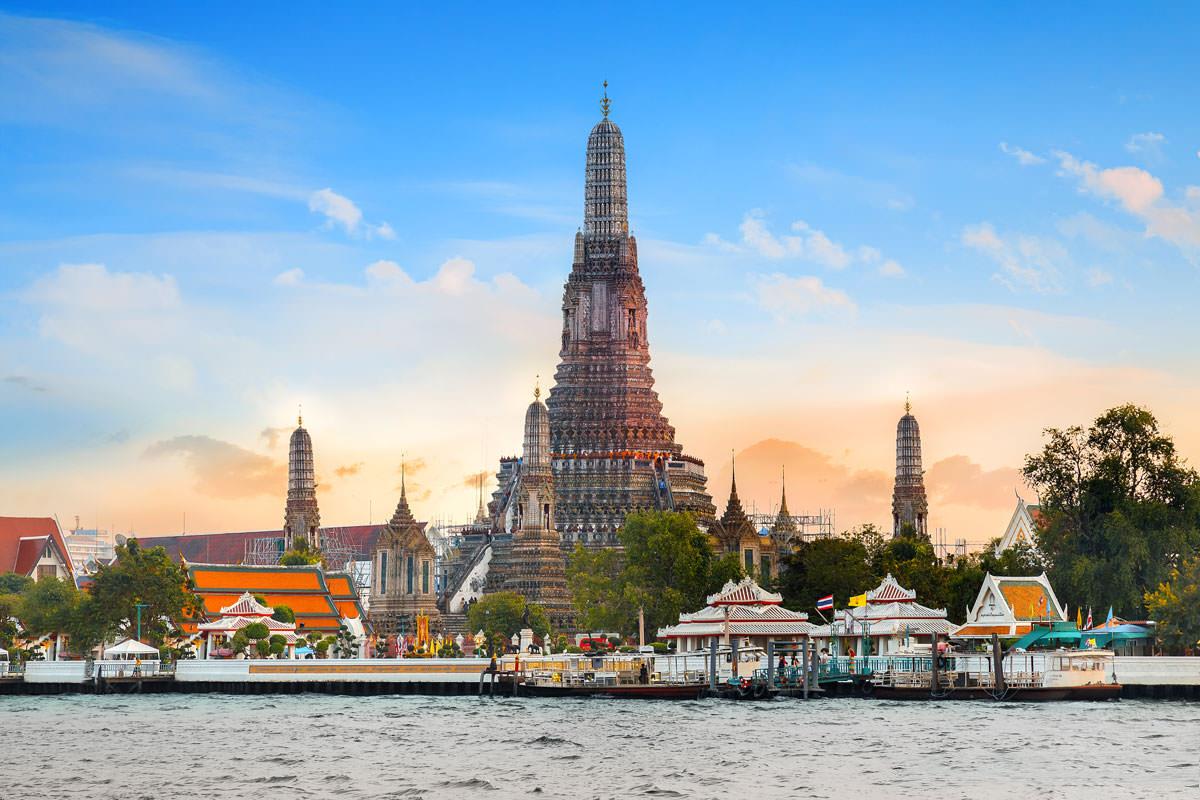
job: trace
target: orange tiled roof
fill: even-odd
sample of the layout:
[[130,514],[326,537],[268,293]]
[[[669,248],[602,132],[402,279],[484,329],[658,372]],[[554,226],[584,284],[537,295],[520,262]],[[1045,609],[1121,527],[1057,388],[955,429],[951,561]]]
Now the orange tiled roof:
[[332,632],[337,630],[341,619],[351,619],[363,616],[348,575],[334,574],[327,577],[321,567],[316,565],[290,567],[275,565],[268,566],[193,564],[187,566],[196,592],[201,600],[205,617],[215,619],[221,617],[221,609],[230,606],[245,592],[262,597],[269,607],[287,606],[295,613],[298,631],[310,630]]
[[1034,582],[1025,582],[1003,581],[1000,586],[1000,590],[1017,620],[1039,620],[1047,618],[1054,614],[1051,600],[1045,589],[1041,584]]

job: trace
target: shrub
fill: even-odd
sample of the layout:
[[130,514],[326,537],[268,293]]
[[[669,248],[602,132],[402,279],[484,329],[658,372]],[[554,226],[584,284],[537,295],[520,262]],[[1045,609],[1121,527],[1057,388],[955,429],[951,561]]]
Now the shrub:
[[624,653],[629,653],[636,652],[637,648],[632,645],[621,645],[618,649],[619,652]]
[[248,639],[256,640],[267,639],[270,635],[269,628],[263,623],[257,622],[246,625],[242,630]]
[[651,644],[656,654],[666,654],[670,649],[669,643],[656,641]]
[[573,645],[569,645],[565,648],[565,652],[573,654],[579,654],[583,653],[582,648],[577,645],[571,644]]

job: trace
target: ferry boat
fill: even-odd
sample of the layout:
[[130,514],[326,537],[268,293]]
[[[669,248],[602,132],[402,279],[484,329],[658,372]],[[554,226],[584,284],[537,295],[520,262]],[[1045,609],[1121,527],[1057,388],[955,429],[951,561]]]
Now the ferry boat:
[[1011,651],[1003,656],[998,675],[991,653],[959,653],[949,650],[939,652],[936,664],[936,684],[929,645],[919,645],[893,655],[859,659],[866,676],[862,686],[863,692],[880,698],[899,699],[982,699],[1028,701],[1105,700],[1120,698],[1121,685],[1112,677],[1114,652],[1106,650]]
[[598,697],[660,699],[695,699],[704,695],[707,688],[703,671],[683,669],[676,669],[672,657],[642,653],[599,656],[576,655],[539,657],[519,663],[521,678],[520,693],[527,696],[540,697]]

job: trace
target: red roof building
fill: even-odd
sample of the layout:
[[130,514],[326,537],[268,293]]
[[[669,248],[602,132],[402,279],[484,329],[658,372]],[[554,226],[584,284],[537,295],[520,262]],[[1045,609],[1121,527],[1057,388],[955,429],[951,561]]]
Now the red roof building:
[[0,517],[0,572],[12,572],[38,580],[49,577],[64,579],[73,579],[75,570],[65,540],[56,520],[50,517]]

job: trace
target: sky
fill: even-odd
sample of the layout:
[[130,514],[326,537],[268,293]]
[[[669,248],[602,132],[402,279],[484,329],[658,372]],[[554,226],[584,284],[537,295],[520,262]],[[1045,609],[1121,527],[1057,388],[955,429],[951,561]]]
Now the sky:
[[763,3],[750,10],[694,3],[592,7],[440,5],[438,14],[380,4],[335,11],[323,4],[120,4],[101,14],[92,3],[0,4],[0,515],[57,515],[61,522],[144,534],[269,529],[282,525],[287,440],[300,406],[314,442],[323,524],[340,526],[386,519],[397,501],[402,460],[418,517],[455,522],[474,516],[476,476],[519,448],[523,415],[539,375],[545,384],[557,364],[559,307],[583,204],[584,148],[605,79],[627,147],[630,213],[650,308],[649,335],[657,388],[686,451],[707,461],[711,491],[723,509],[735,452],[742,500],[762,513],[777,508],[783,466],[792,513],[832,510],[839,528],[889,521],[896,424],[908,393],[922,429],[931,529],[976,545],[1002,533],[1022,485],[1018,470],[1047,427],[1084,424],[1119,402],[1149,406],[1192,463],[1199,459],[1200,129],[1194,6],[1099,4],[1080,10],[1014,3],[998,8],[856,6],[852,12]]

